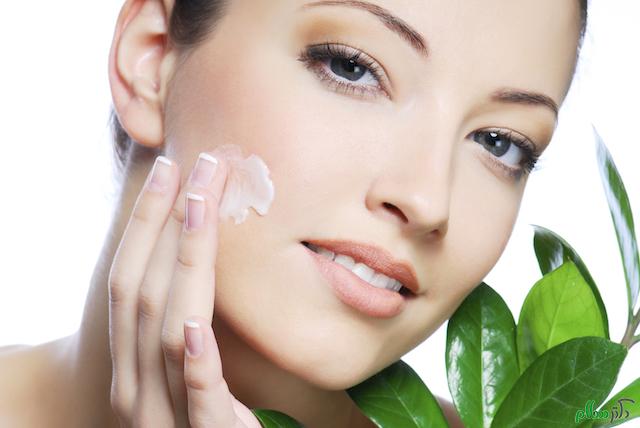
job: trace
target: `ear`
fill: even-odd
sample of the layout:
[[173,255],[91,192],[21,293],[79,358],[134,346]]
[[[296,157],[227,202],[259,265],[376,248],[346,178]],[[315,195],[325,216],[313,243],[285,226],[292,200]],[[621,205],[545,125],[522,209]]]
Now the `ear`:
[[157,147],[162,145],[164,140],[163,116],[166,87],[175,64],[175,51],[168,49],[167,40],[168,19],[173,5],[173,0],[126,0],[118,18],[109,56],[109,81],[116,113],[124,129],[136,142],[149,147]]

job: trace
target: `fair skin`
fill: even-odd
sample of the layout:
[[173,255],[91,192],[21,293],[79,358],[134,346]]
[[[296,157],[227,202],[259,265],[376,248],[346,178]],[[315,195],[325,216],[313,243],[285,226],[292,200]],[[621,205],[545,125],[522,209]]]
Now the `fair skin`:
[[[161,148],[174,163],[167,190],[147,198],[144,185],[155,158],[130,166],[109,232],[93,275],[80,329],[76,334],[38,346],[9,350],[1,356],[0,425],[6,420],[17,426],[95,426],[116,427],[137,413],[185,424],[196,398],[189,402],[185,383],[183,319],[195,316],[214,327],[202,365],[190,366],[202,380],[224,368],[224,384],[243,407],[279,409],[310,427],[371,427],[344,391],[389,365],[429,337],[495,265],[511,234],[528,177],[509,177],[504,168],[521,168],[525,153],[514,144],[501,158],[481,144],[490,130],[503,129],[528,138],[541,153],[548,146],[557,122],[555,112],[541,104],[491,101],[490,94],[501,88],[514,88],[542,93],[560,106],[570,86],[578,38],[579,14],[577,1],[538,0],[469,2],[398,0],[374,1],[413,27],[425,39],[429,55],[423,56],[369,12],[340,4],[297,9],[310,1],[233,0],[212,35],[186,58],[164,45],[173,0],[127,0],[118,19],[109,61],[109,76],[115,108],[126,131],[142,146]],[[373,319],[355,311],[336,298],[300,243],[304,239],[349,239],[378,245],[414,265],[421,291],[400,315],[390,319]],[[242,225],[217,219],[214,201],[224,179],[225,163],[212,187],[196,187],[187,180],[200,152],[209,152],[222,143],[232,143],[260,156],[270,167],[276,199],[265,217],[252,212]],[[318,61],[314,72],[297,59],[306,46],[327,41],[360,49],[380,68],[382,89],[371,73],[349,83],[370,90],[365,96],[319,79],[319,68],[343,83],[348,81]],[[110,310],[122,319],[109,333],[109,272],[144,272],[158,301],[144,340],[137,340],[137,299]],[[186,192],[195,190],[208,198],[207,226],[192,236],[182,230]],[[178,254],[197,254],[201,262],[191,275],[173,279]],[[250,421],[228,395],[211,395],[223,398],[215,413]],[[135,209],[150,212],[147,223],[139,224],[128,241],[124,231]],[[118,404],[112,409],[112,373],[120,373]],[[140,296],[143,285],[132,280],[127,296]],[[128,257],[114,257],[128,242]],[[150,391],[134,403],[135,391]],[[142,371],[133,371],[137,357]]]

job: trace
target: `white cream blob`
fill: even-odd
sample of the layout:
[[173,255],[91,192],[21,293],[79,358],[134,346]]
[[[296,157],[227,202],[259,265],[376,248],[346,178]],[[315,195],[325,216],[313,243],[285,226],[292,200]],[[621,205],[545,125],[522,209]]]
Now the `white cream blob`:
[[254,154],[244,158],[241,147],[234,144],[223,144],[211,151],[212,155],[226,159],[229,169],[219,209],[219,216],[223,219],[234,218],[236,225],[245,221],[249,212],[249,207],[253,207],[256,212],[262,216],[266,215],[274,197],[274,186],[269,177],[269,169],[261,158]]

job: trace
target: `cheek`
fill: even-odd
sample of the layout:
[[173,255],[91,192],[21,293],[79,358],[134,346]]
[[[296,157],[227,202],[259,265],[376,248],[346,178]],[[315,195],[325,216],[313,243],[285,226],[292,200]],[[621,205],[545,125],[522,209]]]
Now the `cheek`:
[[450,317],[467,295],[482,281],[495,265],[506,247],[516,220],[522,194],[522,187],[505,184],[483,166],[477,158],[470,157],[459,164],[452,192],[449,228],[445,239],[440,246],[429,251],[425,256],[425,280],[429,286],[424,299],[415,303],[413,310],[404,312],[405,319],[400,322],[396,331],[391,332],[398,350],[397,357],[421,344]]
[[453,312],[458,305],[471,290],[482,281],[495,265],[505,249],[512,232],[518,213],[524,188],[522,184],[514,184],[497,177],[495,173],[488,170],[476,156],[471,155],[464,159],[465,165],[461,165],[460,184],[454,186],[453,191],[456,196],[452,202],[451,213],[452,227],[449,231],[447,249],[443,254],[446,263],[450,266],[459,268],[449,270],[450,279],[439,283],[438,291],[448,303],[449,311]]
[[[313,130],[313,113],[303,101],[304,95],[299,85],[291,80],[297,76],[291,65],[283,66],[284,62],[297,63],[294,59],[286,61],[269,56],[269,50],[256,43],[241,47],[242,55],[226,52],[225,42],[207,45],[182,66],[173,91],[177,95],[168,102],[167,113],[169,143],[187,154],[196,156],[199,151],[210,150],[221,144],[238,144],[246,155],[254,153],[261,157],[269,167],[276,191],[276,202],[282,203],[283,196],[292,195],[294,189],[287,185],[309,168],[318,168],[318,159],[307,149],[320,146],[313,141],[314,135],[323,135]],[[217,58],[234,58],[233,62],[216,62]],[[262,69],[270,69],[268,74]]]

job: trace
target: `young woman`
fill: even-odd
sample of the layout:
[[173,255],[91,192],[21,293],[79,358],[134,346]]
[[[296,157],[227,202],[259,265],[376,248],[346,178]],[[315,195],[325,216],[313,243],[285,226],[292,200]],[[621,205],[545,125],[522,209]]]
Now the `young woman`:
[[[269,408],[284,412],[310,427],[361,428],[373,426],[343,391],[393,363],[432,335],[497,262],[511,234],[529,172],[552,138],[559,109],[571,85],[586,20],[586,1],[545,0],[454,2],[447,0],[225,0],[126,0],[118,19],[109,60],[109,78],[113,96],[116,148],[122,162],[121,197],[94,273],[79,332],[44,345],[6,350],[0,358],[0,426],[96,427],[129,426],[259,427],[249,408]],[[241,223],[221,216],[219,205],[237,161],[215,150],[230,143],[264,161],[275,192],[265,214],[251,210]],[[344,267],[347,255],[375,269],[359,269],[359,276],[386,274],[404,285],[400,291],[372,288]],[[343,264],[325,259],[336,252]],[[453,424],[459,424],[451,407],[447,408]]]

